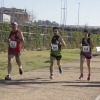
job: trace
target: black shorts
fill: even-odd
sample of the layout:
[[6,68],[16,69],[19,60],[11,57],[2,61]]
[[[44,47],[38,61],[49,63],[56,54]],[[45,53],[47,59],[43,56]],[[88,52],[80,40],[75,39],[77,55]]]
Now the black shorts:
[[16,57],[20,57],[21,53],[19,52],[13,53],[15,52],[9,52],[8,50],[8,55],[14,55]]
[[60,60],[62,57],[63,56],[59,56],[53,55],[51,53],[51,56],[56,58],[56,60]]

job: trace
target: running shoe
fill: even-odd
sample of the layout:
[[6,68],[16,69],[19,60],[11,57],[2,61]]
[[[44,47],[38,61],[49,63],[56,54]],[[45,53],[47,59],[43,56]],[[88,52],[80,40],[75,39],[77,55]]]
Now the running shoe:
[[89,73],[87,79],[89,82],[90,78],[90,74]]
[[52,75],[51,74],[50,79],[54,79],[54,76]]
[[83,77],[83,74],[81,74],[79,78],[80,79],[84,78]]
[[11,78],[8,74],[5,78],[5,80],[11,80]]
[[59,73],[62,74],[62,70],[63,69],[59,68]]
[[23,73],[23,72],[22,68],[19,68],[19,74],[22,75]]

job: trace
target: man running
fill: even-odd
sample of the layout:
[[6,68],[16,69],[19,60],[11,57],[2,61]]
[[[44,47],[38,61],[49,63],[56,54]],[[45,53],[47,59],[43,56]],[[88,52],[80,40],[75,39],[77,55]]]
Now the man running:
[[18,30],[18,24],[16,22],[12,22],[11,24],[12,28],[12,30],[9,35],[8,42],[8,74],[5,78],[5,80],[11,80],[11,76],[12,64],[12,60],[15,55],[16,63],[18,64],[19,70],[20,75],[24,74],[23,73],[22,67],[20,59],[21,52],[20,54],[21,50],[21,42],[25,41],[24,40],[23,34]]
[[60,61],[62,57],[61,50],[61,46],[66,46],[66,45],[63,39],[59,34],[59,28],[58,27],[54,27],[53,29],[54,35],[52,38],[50,45],[51,46],[50,59],[50,79],[54,79],[53,72],[53,67],[55,59],[57,60],[57,64],[59,69],[59,72],[62,73],[61,65]]

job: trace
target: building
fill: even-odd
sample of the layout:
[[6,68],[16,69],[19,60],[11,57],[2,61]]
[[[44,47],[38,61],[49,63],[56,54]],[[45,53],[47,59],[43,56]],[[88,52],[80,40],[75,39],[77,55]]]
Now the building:
[[1,14],[0,12],[0,23],[10,23],[11,21],[11,16],[6,14]]
[[[3,16],[3,14],[9,15],[10,17],[10,21],[15,21],[19,24],[23,24],[31,22],[30,21],[30,16],[27,12],[26,9],[21,9],[13,8],[9,8],[1,7],[0,10],[0,16]],[[3,22],[3,20],[0,20],[0,22]]]

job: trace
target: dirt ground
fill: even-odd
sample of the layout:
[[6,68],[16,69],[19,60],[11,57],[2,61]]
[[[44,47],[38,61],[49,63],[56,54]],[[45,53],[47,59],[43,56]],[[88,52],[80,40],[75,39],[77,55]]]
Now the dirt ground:
[[84,64],[84,78],[81,80],[79,80],[79,74],[80,76],[79,69],[79,61],[75,61],[67,63],[63,65],[62,66],[63,72],[64,73],[60,74],[59,73],[57,66],[54,67],[54,80],[49,79],[49,68],[45,68],[37,70],[32,71],[30,72],[26,72],[22,75],[18,75],[12,76],[12,80],[10,81],[5,81],[4,79],[0,79],[0,100],[95,100],[95,99],[99,94],[100,96],[100,58],[99,56],[97,57],[93,57],[91,61],[92,72],[91,79],[90,81],[87,81],[87,74],[88,76],[86,62]]

